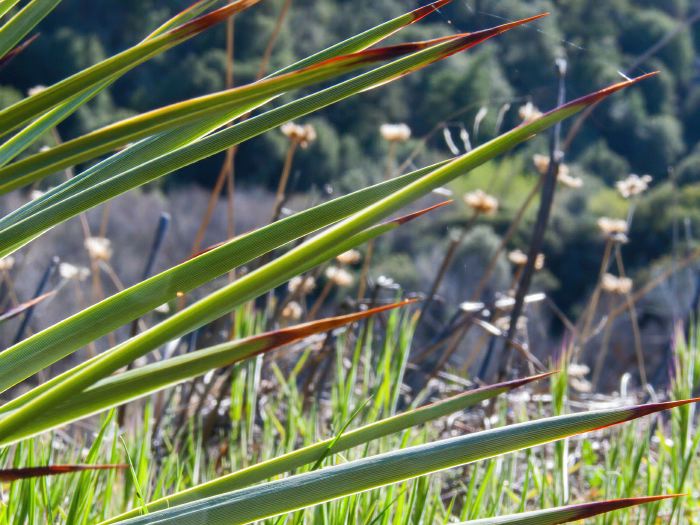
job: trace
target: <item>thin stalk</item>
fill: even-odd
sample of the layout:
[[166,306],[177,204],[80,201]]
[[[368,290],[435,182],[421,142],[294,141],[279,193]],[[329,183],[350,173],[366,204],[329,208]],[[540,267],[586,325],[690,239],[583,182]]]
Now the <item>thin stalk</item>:
[[[638,363],[641,384],[644,388],[648,383],[645,362],[641,339],[641,335],[636,308],[630,290],[624,294],[627,306],[630,316],[630,320],[632,328],[635,350]],[[615,256],[620,277],[625,278],[626,274],[621,251],[620,244],[616,242],[615,251]]]
[[328,279],[319,295],[307,315],[307,321],[313,320],[316,316],[321,307],[329,295],[333,288],[334,283],[332,279]]
[[275,196],[275,201],[273,207],[272,217],[270,222],[275,222],[279,219],[283,205],[286,199],[286,190],[293,163],[294,156],[299,146],[299,141],[295,139],[291,139],[287,151]]
[[583,327],[580,332],[579,351],[583,349],[588,339],[600,298],[602,287],[602,280],[609,266],[615,241],[611,238],[607,238],[597,280],[592,296],[585,310]]
[[[57,269],[59,264],[60,260],[57,256],[54,256],[45,270],[38,284],[33,297],[35,299],[44,294],[49,281]],[[14,339],[14,344],[16,344],[23,339],[24,335],[28,328],[34,312],[34,305],[25,312],[19,328]]]
[[[235,145],[228,149],[214,187],[211,192],[207,208],[200,224],[191,253],[196,254],[201,248],[204,236],[209,225],[224,185],[228,181],[229,192],[232,196],[235,181],[234,174],[235,158],[239,147]],[[291,0],[285,0],[285,4],[281,10],[272,33],[268,42],[255,79],[260,80],[265,74],[269,64],[269,60],[278,36],[291,4]],[[229,32],[227,28],[227,48],[230,66],[230,76],[226,75],[233,83],[233,26]],[[240,121],[245,120],[250,114],[241,117]],[[233,217],[233,213],[229,211],[230,217]]]
[[472,215],[465,226],[461,229],[457,235],[453,235],[443,258],[442,262],[434,279],[429,292],[426,297],[426,301],[421,309],[420,315],[417,322],[418,327],[421,323],[428,310],[434,301],[438,290],[444,278],[456,255],[458,249],[463,242],[468,232],[472,229],[480,214],[477,210]]
[[[560,146],[562,123],[558,122],[552,129],[550,137],[550,159],[548,169],[542,187],[539,211],[529,249],[528,258],[516,294],[506,341],[506,354],[499,369],[499,377],[505,377],[512,365],[513,353],[513,342],[517,329],[517,322],[521,315],[523,309],[525,297],[528,293],[535,270],[537,257],[541,253],[544,237],[553,205],[559,168],[563,159],[563,154],[560,150]],[[566,89],[565,80],[567,65],[565,59],[557,59],[555,67],[558,78],[558,105],[564,104],[566,97]]]

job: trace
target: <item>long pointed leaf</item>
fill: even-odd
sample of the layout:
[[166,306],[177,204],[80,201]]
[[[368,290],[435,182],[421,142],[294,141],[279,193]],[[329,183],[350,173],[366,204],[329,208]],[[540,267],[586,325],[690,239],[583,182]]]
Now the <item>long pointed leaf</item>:
[[68,219],[116,196],[241,143],[292,120],[326,107],[359,93],[386,83],[464,50],[468,49],[504,32],[546,15],[539,15],[490,29],[468,34],[434,45],[314,94],[304,97],[218,132],[172,152],[145,163],[117,176],[86,188],[79,193],[62,199],[51,206],[9,226],[0,233],[0,256],[6,256],[43,232]]
[[[0,59],[8,53],[44,18],[59,4],[61,0],[32,0],[18,12],[0,28]],[[9,2],[3,6],[3,11],[0,16],[13,6],[13,2]]]
[[575,505],[512,515],[474,520],[464,522],[459,525],[556,525],[585,519],[622,509],[660,501],[667,499],[679,497],[681,495],[664,495],[662,496],[655,496],[621,499]]
[[[414,52],[446,39],[442,38],[427,42],[412,43],[365,51],[330,59],[303,69],[294,71],[251,84],[177,103],[129,118],[26,158],[0,169],[0,194],[35,182],[57,171],[94,158],[137,140],[199,120],[233,111],[244,112],[251,104],[256,105],[287,91],[309,86],[347,73],[376,62]],[[36,135],[41,135],[46,129],[40,129]],[[0,150],[1,157],[6,144]]]
[[[227,272],[289,242],[327,226],[356,212],[439,167],[443,162],[338,198],[236,238],[218,247],[135,285],[83,310],[68,318],[22,341],[0,353],[0,389],[4,389],[23,380],[89,343],[173,299],[180,293],[186,293]],[[0,411],[9,410],[22,403],[18,398],[0,407]]]
[[[63,383],[68,383],[77,375],[89,368],[100,368],[101,362],[107,362],[107,367],[112,366],[108,363],[122,358],[118,355],[127,342],[108,351],[98,355],[59,375],[2,406],[2,413],[9,419],[13,418],[13,413],[8,413],[11,409],[17,412],[37,398],[58,387]],[[303,272],[329,259],[392,230],[403,224],[450,202],[448,201],[420,211],[404,216],[370,228],[358,234],[352,236],[335,245],[330,249],[316,254],[298,268],[296,272]],[[15,441],[20,434],[24,437],[25,427],[17,427],[7,441],[0,440],[0,444],[7,444],[11,441]],[[52,428],[48,425],[41,428],[34,427],[34,432],[37,433]],[[272,286],[279,284],[288,279],[283,279]],[[106,373],[100,377],[106,377],[110,374]]]
[[[57,83],[38,93],[14,104],[0,111],[0,134],[7,133],[55,106],[64,103],[65,99],[83,93],[116,73],[128,70],[156,55],[198,34],[234,14],[254,4],[261,0],[238,0],[213,12],[186,23],[154,38],[146,40],[131,48],[109,58]],[[52,0],[55,4],[59,0]],[[0,29],[0,40],[2,34]]]
[[[388,418],[345,432],[337,439],[331,438],[260,463],[233,473],[152,502],[145,507],[150,512],[225,493],[252,485],[312,463],[328,454],[334,454],[442,417],[463,410],[517,388],[549,376],[551,374],[542,374],[537,376],[491,385],[467,392]],[[139,514],[140,508],[110,520],[106,523],[113,523]],[[327,448],[332,445],[332,449]]]
[[[95,183],[100,182],[139,165],[146,159],[158,157],[204,136],[244,113],[239,111],[230,111],[216,118],[203,119],[199,122],[183,128],[170,131],[141,141],[47,192],[39,198],[29,202],[17,210],[0,219],[1,230],[69,195],[73,195]],[[285,73],[305,67],[336,57],[365,49],[426,16],[451,0],[440,0],[381,24],[312,55],[287,67],[271,76]]]
[[217,318],[234,308],[299,273],[308,261],[391,214],[395,211],[529,138],[534,134],[580,111],[588,105],[599,101],[611,94],[638,81],[638,79],[625,81],[564,105],[481,146],[427,175],[302,244],[274,261],[246,275],[127,342],[110,355],[78,372],[68,380],[43,393],[16,412],[0,421],[0,440],[50,407],[74,395],[153,349]]
[[0,482],[9,482],[38,477],[43,477],[59,475],[87,471],[125,469],[126,465],[55,465],[43,467],[32,467],[12,469],[0,469]]
[[239,340],[225,343],[133,369],[111,377],[99,382],[81,394],[55,407],[19,430],[10,437],[14,440],[24,439],[38,433],[88,416],[145,396],[166,388],[205,374],[211,370],[227,366],[322,332],[326,332],[388,310],[412,304],[414,301],[405,301],[352,314],[324,319]]
[[539,445],[632,420],[650,414],[697,401],[698,399],[612,409],[553,417],[517,424],[394,451],[259,485],[126,520],[119,522],[132,525],[196,523],[239,525],[286,513],[359,492],[410,479],[419,476]]

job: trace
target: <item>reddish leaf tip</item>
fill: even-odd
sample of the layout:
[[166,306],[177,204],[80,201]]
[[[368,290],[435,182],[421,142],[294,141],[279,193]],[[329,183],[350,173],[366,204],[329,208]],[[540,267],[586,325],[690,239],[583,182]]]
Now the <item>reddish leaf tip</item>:
[[579,520],[596,516],[602,514],[629,507],[651,503],[663,500],[676,498],[683,495],[673,494],[671,495],[663,495],[616,499],[599,502],[581,504],[570,507],[571,509],[576,511],[576,516],[572,518]]
[[547,16],[550,14],[545,12],[529,17],[517,20],[490,28],[474,32],[458,34],[454,36],[454,43],[449,47],[445,53],[446,56],[468,49],[493,37],[499,35],[516,27],[526,24]]
[[513,380],[492,385],[493,387],[502,388],[506,388],[509,390],[517,388],[533,382],[535,382],[552,376],[560,372],[558,371],[551,371],[549,372],[543,373],[523,378]]
[[686,405],[700,402],[700,397],[678,400],[657,403],[653,403],[644,405],[639,405],[635,407],[631,407],[635,410],[640,412],[649,414],[682,406]]
[[583,96],[553,110],[549,113],[569,107],[581,105],[582,106],[586,106],[597,103],[614,93],[642,81],[655,76],[660,72],[655,71],[653,72],[647,73],[634,78],[621,81],[603,88],[593,93]]
[[177,38],[184,38],[199,33],[239,12],[244,10],[258,3],[261,0],[236,0],[231,3],[213,11],[198,17],[184,24],[169,31],[168,33]]
[[263,353],[274,348],[294,342],[315,334],[329,331],[340,327],[372,316],[386,311],[410,305],[416,303],[418,299],[406,299],[399,302],[384,305],[363,311],[353,313],[309,322],[247,338],[248,341],[261,340],[269,340],[269,344],[266,344],[257,351],[256,354]]
[[389,222],[401,225],[411,221],[425,214],[434,210],[448,205],[453,203],[454,201],[451,199],[439,203],[418,211],[399,217],[390,221]]

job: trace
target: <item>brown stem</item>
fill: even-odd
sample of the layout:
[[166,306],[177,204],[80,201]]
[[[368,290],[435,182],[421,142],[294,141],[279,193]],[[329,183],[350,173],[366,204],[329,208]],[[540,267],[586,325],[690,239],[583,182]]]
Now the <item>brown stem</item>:
[[275,222],[280,218],[282,207],[286,198],[286,190],[293,163],[294,156],[299,144],[299,140],[291,140],[285,158],[275,197],[272,216],[270,222]]
[[316,316],[319,310],[327,298],[333,288],[334,282],[330,279],[325,283],[324,287],[318,297],[309,311],[307,315],[307,321],[313,320]]
[[607,272],[611,257],[613,246],[615,241],[610,238],[607,238],[603,256],[599,270],[598,277],[592,296],[584,312],[584,321],[582,329],[580,330],[579,351],[581,351],[586,342],[590,332],[598,305],[602,288],[602,281],[605,274]]
[[[638,317],[635,305],[630,291],[626,291],[625,296],[626,303],[630,314],[630,320],[632,327],[635,351],[639,369],[641,385],[646,386],[648,383],[645,362],[641,339],[641,334],[638,321]],[[621,252],[620,245],[616,243],[615,252],[616,260],[620,277],[625,278],[625,269]]]
[[597,356],[591,381],[593,391],[596,391],[609,350],[610,339],[612,334],[612,328],[613,324],[608,317],[604,329],[600,349]]
[[292,0],[286,0],[282,7],[279,14],[263,55],[258,71],[257,76],[258,79],[262,78],[265,74],[275,45],[281,31],[285,19],[291,6]]
[[358,302],[362,301],[364,297],[366,290],[367,286],[367,282],[370,266],[374,251],[374,239],[372,239],[367,242],[367,250],[363,262],[359,278],[357,298]]

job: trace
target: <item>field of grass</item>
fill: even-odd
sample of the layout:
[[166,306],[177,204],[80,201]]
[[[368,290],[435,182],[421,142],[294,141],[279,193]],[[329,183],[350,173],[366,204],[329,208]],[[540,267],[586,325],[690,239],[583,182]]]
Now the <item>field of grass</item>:
[[[423,391],[408,395],[401,392],[414,319],[409,311],[395,311],[331,336],[332,342],[301,343],[208,377],[197,385],[194,395],[187,384],[130,408],[131,431],[121,432],[114,412],[66,434],[62,432],[29,440],[2,451],[5,465],[28,466],[63,463],[129,464],[124,471],[101,471],[19,481],[3,490],[2,523],[96,523],[163,497],[282,456],[325,439],[336,439],[370,423],[475,388],[464,380],[444,372]],[[625,510],[590,521],[602,524],[698,523],[700,508],[700,471],[697,467],[698,433],[691,405],[675,410],[670,417],[652,416],[628,425],[597,431],[553,444],[507,455],[337,500],[265,523],[451,523],[573,503],[646,495],[686,493],[684,498]],[[303,472],[460,434],[504,426],[543,416],[641,402],[646,393],[624,391],[617,397],[572,394],[565,371],[433,421],[335,453],[288,473]],[[675,352],[678,365],[671,392],[654,392],[654,399],[684,399],[698,389],[700,374],[696,347],[678,342]],[[238,321],[251,332],[262,322],[248,310]],[[214,393],[230,384],[230,392],[220,397]]]

